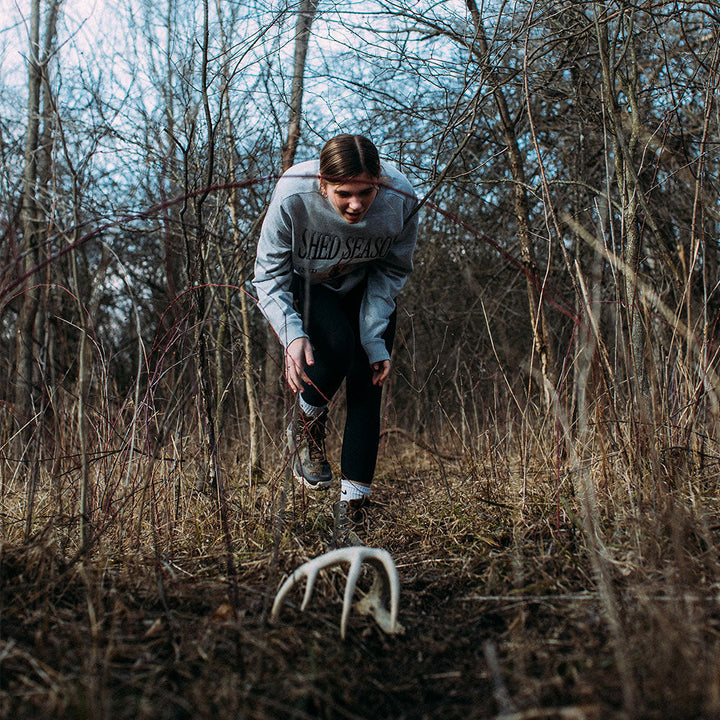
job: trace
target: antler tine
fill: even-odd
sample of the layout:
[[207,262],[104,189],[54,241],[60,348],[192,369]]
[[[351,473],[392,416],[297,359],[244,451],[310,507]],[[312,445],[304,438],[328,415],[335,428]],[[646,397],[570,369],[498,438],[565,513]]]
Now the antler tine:
[[329,565],[316,563],[319,560],[323,560],[324,556],[305,563],[297,569],[285,580],[276,596],[271,613],[271,618],[276,619],[282,604],[292,587],[304,577],[307,579],[307,582],[303,599],[301,606],[301,611],[305,610],[311,597],[314,586],[315,580],[320,569]]
[[305,610],[310,600],[316,579],[320,569],[320,567],[307,568],[306,575],[307,579],[306,583],[306,587],[301,606],[301,611]]
[[[379,551],[377,555],[367,560],[374,570],[374,577],[372,586],[366,595],[355,604],[356,611],[362,614],[370,614],[383,631],[389,634],[404,634],[404,628],[398,620],[400,583],[398,574],[391,556],[385,551]],[[386,608],[384,600],[389,596],[390,603],[390,611]]]
[[311,597],[317,575],[321,569],[333,566],[345,559],[350,558],[339,557],[338,553],[342,551],[335,550],[318,557],[312,559],[306,562],[298,568],[285,580],[276,596],[271,613],[271,618],[276,619],[282,604],[292,587],[303,578],[307,578],[307,583],[302,604],[301,605],[301,611],[305,610]]
[[[389,591],[390,599],[390,632],[396,632],[399,627],[398,619],[399,609],[400,583],[399,576],[393,560],[388,551],[382,550],[378,557],[370,560],[376,571],[376,577],[383,588],[378,587],[378,592]],[[378,572],[379,568],[384,569],[384,574]]]
[[341,619],[341,638],[345,640],[346,629],[352,603],[352,599],[360,573],[364,553],[356,552],[352,557],[345,588],[343,603],[343,607]]
[[[356,608],[363,614],[371,614],[383,630],[388,633],[394,633],[403,631],[397,620],[399,609],[399,594],[400,586],[398,573],[391,556],[386,550],[358,547],[359,552],[355,554],[349,571],[345,590],[341,626],[341,636],[344,640],[352,599],[360,572],[363,560],[367,560],[374,572],[373,584],[365,597],[357,603]],[[389,591],[390,597],[390,614],[382,605],[384,591]]]

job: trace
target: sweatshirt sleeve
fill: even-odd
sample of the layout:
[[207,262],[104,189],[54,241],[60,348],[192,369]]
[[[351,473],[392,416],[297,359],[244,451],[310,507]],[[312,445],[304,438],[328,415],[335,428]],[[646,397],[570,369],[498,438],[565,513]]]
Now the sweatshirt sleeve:
[[[403,229],[386,256],[374,264],[368,274],[367,285],[360,311],[360,340],[371,364],[391,358],[382,336],[388,325],[390,317],[396,306],[396,299],[413,267],[412,258],[416,243],[418,230],[418,212],[414,212],[405,224]],[[405,210],[409,215],[417,202],[413,200]]]
[[257,249],[253,283],[257,293],[259,306],[285,349],[296,338],[306,336],[300,314],[293,308],[293,297],[290,289],[293,271],[292,266],[292,220],[279,198],[272,198],[261,231]]

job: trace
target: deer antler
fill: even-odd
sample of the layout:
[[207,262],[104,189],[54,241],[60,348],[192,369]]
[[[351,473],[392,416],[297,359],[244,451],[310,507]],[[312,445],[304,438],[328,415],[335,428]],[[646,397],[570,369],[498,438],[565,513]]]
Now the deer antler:
[[[392,558],[386,550],[369,548],[362,545],[333,550],[306,562],[293,572],[285,581],[276,595],[271,614],[271,619],[276,619],[283,601],[293,586],[303,578],[308,579],[300,611],[305,610],[310,600],[316,578],[320,570],[338,565],[344,562],[349,562],[350,566],[344,595],[341,622],[341,636],[344,640],[354,592],[363,562],[367,561],[373,569],[375,575],[370,591],[355,605],[358,612],[372,615],[382,630],[389,634],[403,633],[404,629],[398,621],[400,583],[398,573]],[[384,598],[389,595],[390,601],[390,611],[383,604]]]

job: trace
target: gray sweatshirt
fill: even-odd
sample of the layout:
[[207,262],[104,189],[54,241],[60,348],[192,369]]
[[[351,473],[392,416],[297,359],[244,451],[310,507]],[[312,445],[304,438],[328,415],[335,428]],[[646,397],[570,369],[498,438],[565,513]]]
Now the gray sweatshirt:
[[412,269],[412,258],[418,230],[418,213],[406,221],[417,203],[411,184],[397,169],[386,163],[382,163],[382,186],[361,222],[351,224],[341,218],[328,199],[321,197],[318,177],[319,159],[296,164],[281,177],[273,193],[262,228],[258,245],[253,284],[257,290],[259,306],[285,348],[296,338],[306,336],[302,319],[294,308],[290,284],[294,273],[312,284],[320,283],[342,295],[368,279],[360,311],[360,340],[371,364],[390,358],[381,336],[395,307],[395,299]]

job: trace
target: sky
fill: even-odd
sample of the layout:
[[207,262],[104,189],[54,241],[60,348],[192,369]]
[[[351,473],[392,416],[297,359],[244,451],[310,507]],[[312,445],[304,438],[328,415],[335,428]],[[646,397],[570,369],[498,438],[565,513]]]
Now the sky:
[[[105,54],[110,47],[120,42],[121,35],[114,2],[105,0],[63,0],[57,35],[62,41],[63,62],[73,65],[81,61],[82,57],[98,51],[105,45]],[[29,49],[30,25],[30,1],[26,0],[22,3],[15,0],[0,0],[0,17],[2,21],[0,28],[0,69],[5,87],[24,94],[27,77],[27,61]],[[41,25],[41,44],[43,29]]]
[[[132,154],[133,143],[142,144],[142,133],[154,125],[158,134],[165,133],[164,110],[166,19],[168,0],[63,0],[57,30],[60,62],[54,65],[51,82],[63,122],[74,123],[75,132],[68,134],[77,142],[76,155],[81,159],[84,152],[105,153],[109,163],[120,148]],[[304,109],[307,123],[297,157],[301,159],[335,132],[352,131],[373,134],[376,111],[371,101],[356,91],[355,82],[378,88],[397,79],[393,102],[412,104],[418,78],[404,78],[401,67],[386,59],[400,51],[392,45],[392,33],[376,33],[388,29],[389,15],[373,14],[374,0],[324,0],[314,24],[305,85]],[[257,0],[257,5],[245,2],[224,4],[224,14],[235,8],[246,16],[239,19],[229,57],[238,57],[230,97],[252,143],[252,126],[272,127],[271,113],[277,112],[277,131],[282,132],[290,86],[295,17],[292,13],[292,0]],[[7,125],[6,136],[21,137],[27,120],[27,70],[30,0],[0,0],[0,121]],[[173,20],[173,72],[192,78],[183,66],[194,53],[196,73],[203,3],[177,0],[174,5],[180,8]],[[173,82],[176,121],[180,124],[187,107],[198,102],[199,90],[196,74],[192,85]],[[451,59],[443,56],[439,44],[424,59],[427,72],[442,77]],[[83,146],[82,128],[87,128],[86,137],[99,135],[94,129],[111,125],[113,132],[102,138],[103,148]],[[464,16],[464,5],[458,0],[441,3],[445,19]],[[211,79],[212,102],[219,103],[221,80],[217,71]],[[218,32],[211,33],[215,61],[220,59]],[[407,3],[414,9],[433,4],[433,0]],[[401,127],[397,129],[393,147],[404,140]],[[103,117],[99,121],[96,96],[101,96]],[[260,71],[271,68],[268,79],[259,79]],[[423,53],[432,47],[425,41]]]

